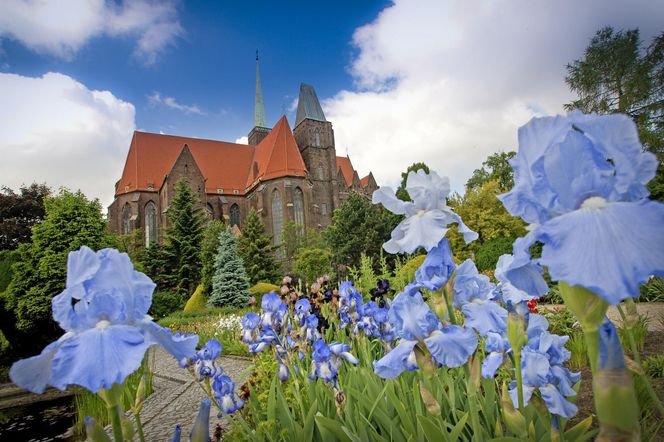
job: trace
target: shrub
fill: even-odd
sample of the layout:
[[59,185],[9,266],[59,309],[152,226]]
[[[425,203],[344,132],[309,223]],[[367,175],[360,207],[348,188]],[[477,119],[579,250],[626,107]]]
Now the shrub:
[[148,313],[156,320],[163,318],[176,311],[181,309],[183,306],[183,298],[177,293],[169,291],[156,291],[153,295],[152,303]]
[[[657,277],[653,277],[645,284],[640,287],[640,294],[639,301],[650,302],[664,302],[664,279]],[[1,291],[1,285],[0,288]]]
[[184,309],[185,312],[204,311],[206,308],[206,304],[207,300],[203,292],[205,287],[201,283],[186,303]]
[[279,286],[264,282],[260,282],[252,286],[249,290],[249,295],[255,297],[258,306],[260,304],[260,299],[263,295],[268,293],[272,291],[278,292]]
[[397,264],[395,271],[395,275],[392,280],[391,283],[392,288],[398,292],[402,290],[407,284],[415,279],[415,273],[422,264],[426,256],[424,255],[418,255],[405,262],[404,264]]
[[497,237],[482,244],[476,253],[475,258],[475,262],[478,270],[481,272],[494,269],[500,256],[504,254],[512,254],[512,245],[514,241],[514,238],[506,237]]
[[307,282],[311,283],[315,281],[317,277],[331,273],[332,268],[331,265],[332,253],[327,250],[318,248],[309,248],[300,250],[296,263],[296,272],[302,275]]

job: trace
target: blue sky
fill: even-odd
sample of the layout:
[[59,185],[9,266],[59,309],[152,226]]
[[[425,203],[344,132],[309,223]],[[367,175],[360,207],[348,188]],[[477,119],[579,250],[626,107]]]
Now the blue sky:
[[301,81],[314,85],[329,121],[333,122],[338,156],[348,154],[361,177],[372,171],[380,185],[398,185],[402,170],[420,160],[451,180],[452,190],[459,190],[490,153],[517,148],[517,129],[533,117],[561,113],[564,104],[575,98],[564,82],[566,64],[580,57],[596,31],[606,25],[619,29],[639,28],[645,45],[663,30],[664,4],[661,0],[415,0],[306,2],[302,1],[272,2],[154,0],[1,0],[0,9],[0,182],[13,188],[36,181],[80,190],[107,206],[113,199],[113,186],[120,176],[134,129],[232,141],[247,135],[253,121],[255,50],[260,49],[263,89],[268,123],[273,125],[284,112],[293,123],[293,109]]

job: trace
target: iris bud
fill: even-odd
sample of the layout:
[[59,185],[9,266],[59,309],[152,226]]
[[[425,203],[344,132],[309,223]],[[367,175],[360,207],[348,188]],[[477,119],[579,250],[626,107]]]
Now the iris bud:
[[86,416],[84,420],[87,438],[93,442],[111,442],[111,438],[107,435],[103,428],[90,416]]
[[566,305],[576,317],[584,331],[591,330],[596,330],[599,325],[603,322],[609,305],[606,301],[594,293],[580,286],[570,286],[561,280],[559,283],[560,289],[560,293]]
[[508,316],[507,327],[507,334],[509,342],[514,352],[520,352],[522,348],[527,342],[527,336],[525,326],[525,322],[523,317],[514,312],[510,312]]
[[441,416],[441,408],[439,403],[429,391],[424,387],[422,383],[420,383],[419,386],[421,396],[427,410],[431,415],[436,416]]
[[508,393],[507,383],[503,382],[502,388],[501,399],[504,421],[508,429],[518,437],[525,440],[527,439],[527,431],[526,420],[522,414],[514,408],[512,401]]

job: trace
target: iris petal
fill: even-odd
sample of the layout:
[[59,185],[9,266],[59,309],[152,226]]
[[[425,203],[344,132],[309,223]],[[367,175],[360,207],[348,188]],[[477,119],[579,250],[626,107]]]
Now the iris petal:
[[478,341],[477,335],[473,329],[452,325],[439,330],[434,331],[424,342],[434,358],[440,363],[451,368],[459,367],[464,364],[476,349]]
[[489,301],[484,302],[473,302],[463,305],[462,310],[466,319],[465,324],[476,329],[481,336],[486,336],[488,332],[503,333],[507,330],[507,310],[495,302]]
[[664,276],[664,205],[647,199],[636,203],[608,203],[602,208],[584,208],[555,218],[538,228],[538,235],[544,242],[541,263],[546,265],[553,279],[564,281],[571,285],[582,286],[596,293],[613,305],[630,296],[639,296],[638,285],[648,279],[651,274]]
[[568,419],[576,415],[578,409],[576,405],[566,400],[557,388],[550,383],[539,388],[542,398],[550,412]]
[[399,345],[398,345],[378,361],[374,361],[374,371],[379,377],[389,379],[396,378],[400,373],[409,368],[408,360],[417,342],[416,341],[402,340]]

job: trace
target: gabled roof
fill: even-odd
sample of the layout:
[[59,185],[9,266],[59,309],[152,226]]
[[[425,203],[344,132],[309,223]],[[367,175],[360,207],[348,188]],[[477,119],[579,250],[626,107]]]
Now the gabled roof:
[[323,111],[316,94],[313,86],[302,83],[300,87],[300,91],[299,95],[295,126],[297,126],[305,119],[311,119],[325,122],[326,121]]
[[336,159],[337,166],[337,170],[340,170],[344,178],[345,183],[347,187],[351,186],[353,182],[353,176],[355,172],[349,157],[343,157],[337,156]]
[[247,189],[255,184],[257,180],[267,180],[278,177],[289,176],[306,176],[307,170],[294,138],[286,117],[284,115],[271,131],[255,148],[255,152],[246,184]]
[[206,179],[206,193],[216,193],[218,189],[223,189],[225,193],[231,193],[235,190],[244,193],[248,173],[254,152],[253,146],[210,140],[157,134],[135,131],[132,140],[123,172],[116,189],[116,195],[139,190],[149,190],[148,185],[152,184],[152,190],[159,190],[163,184],[165,176],[169,173],[185,144],[189,147],[198,166]]
[[367,187],[369,183],[369,179],[370,175],[364,176],[366,177],[361,178],[360,183],[361,187]]

